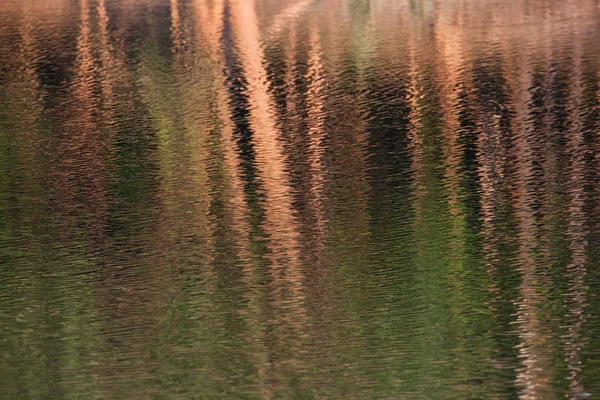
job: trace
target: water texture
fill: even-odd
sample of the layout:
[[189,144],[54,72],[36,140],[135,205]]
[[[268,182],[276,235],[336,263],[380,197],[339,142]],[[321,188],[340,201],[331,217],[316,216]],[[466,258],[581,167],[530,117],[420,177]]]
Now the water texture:
[[0,399],[600,399],[600,2],[590,0],[0,0]]

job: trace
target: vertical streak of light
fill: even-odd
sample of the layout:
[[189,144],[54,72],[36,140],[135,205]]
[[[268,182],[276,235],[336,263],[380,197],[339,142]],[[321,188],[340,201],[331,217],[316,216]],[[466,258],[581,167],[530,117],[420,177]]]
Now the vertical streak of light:
[[[484,106],[479,98],[480,106],[473,109],[479,134],[477,140],[478,177],[481,189],[480,203],[482,228],[482,248],[486,271],[490,282],[488,287],[492,301],[487,305],[494,315],[510,318],[511,307],[507,301],[515,301],[508,298],[510,287],[503,267],[513,255],[508,246],[517,242],[512,236],[510,223],[513,219],[511,183],[519,177],[512,170],[510,151],[513,141],[513,136],[503,124],[505,112],[502,108],[503,104],[489,104],[489,96],[495,99],[501,99],[507,90],[506,81],[512,72],[506,65],[511,56],[507,45],[508,40],[503,33],[502,17],[493,12],[490,18],[491,31],[490,35],[491,47],[497,52],[498,56],[498,70],[494,73],[498,74],[501,82],[500,93],[495,94],[479,93],[479,96],[486,96]],[[515,367],[513,357],[499,354],[490,361],[496,371],[505,377],[500,384],[508,389],[514,386],[511,369]],[[505,335],[506,332],[514,333],[503,321],[497,327],[501,336],[494,335],[500,349],[508,347],[506,343],[513,344],[512,335]],[[486,86],[481,90],[489,90]]]
[[534,256],[536,239],[534,223],[535,219],[532,204],[534,197],[531,187],[535,178],[532,170],[533,152],[531,141],[533,130],[529,115],[532,98],[530,90],[532,83],[532,74],[529,56],[522,53],[526,44],[519,44],[517,57],[520,64],[516,69],[516,76],[508,78],[513,90],[513,101],[515,114],[512,123],[512,130],[516,136],[515,145],[517,164],[517,182],[513,200],[518,220],[519,255],[519,271],[521,275],[521,282],[519,289],[521,299],[517,301],[518,310],[517,315],[518,333],[521,343],[518,349],[522,367],[518,371],[516,382],[522,389],[519,395],[522,400],[531,400],[553,396],[552,380],[548,377],[551,372],[549,356],[547,349],[549,338],[539,317],[541,297],[537,292],[541,283],[536,268],[536,261]]
[[106,7],[106,0],[98,0],[97,8],[101,48],[100,59],[102,63],[102,70],[106,75],[102,81],[103,85],[102,85],[104,100],[110,102],[113,96],[113,89],[112,87],[114,78],[111,76],[113,72],[115,61],[112,55],[114,50],[111,45],[109,36],[108,27],[109,19]]
[[[235,151],[237,144],[234,135],[234,124],[228,112],[230,108],[226,84],[220,73],[216,83],[219,115],[221,119],[223,143],[225,162],[228,167],[230,190],[230,196],[226,197],[233,214],[233,224],[239,238],[239,255],[242,261],[243,274],[242,278],[248,289],[246,293],[249,315],[247,319],[252,335],[250,340],[258,349],[251,354],[257,372],[260,392],[262,398],[273,398],[272,388],[267,383],[269,379],[267,368],[269,361],[266,336],[263,327],[260,323],[261,303],[262,296],[258,293],[261,283],[257,282],[251,239],[252,228],[248,219],[250,211],[245,199],[243,176],[240,155]],[[202,16],[201,24],[205,27],[205,39],[209,44],[210,51],[215,60],[220,60],[222,56],[220,35],[224,28],[224,23],[226,4],[224,0],[217,0],[213,2],[212,9],[208,7],[205,0],[195,0],[200,3],[199,9]]]
[[[478,150],[479,177],[481,186],[481,208],[484,240],[483,247],[487,270],[491,278],[491,284],[490,291],[496,296],[496,300],[501,301],[500,286],[500,276],[496,265],[499,260],[500,254],[498,247],[502,234],[496,226],[501,218],[498,214],[501,206],[506,202],[502,195],[509,190],[505,189],[507,178],[507,163],[508,159],[506,146],[503,146],[503,134],[500,124],[500,115],[490,115],[486,110],[477,114],[477,125],[480,133],[477,144]],[[499,28],[494,28],[491,35],[496,46],[501,32],[497,32]],[[503,65],[504,58],[509,56],[504,49],[500,49]],[[498,17],[494,15],[491,19],[491,25],[496,26]],[[502,73],[507,72],[502,69]]]
[[216,91],[216,114],[213,118],[213,125],[209,128],[220,132],[221,138],[221,143],[224,153],[224,162],[227,167],[226,173],[229,186],[227,190],[229,195],[224,197],[229,206],[225,207],[233,213],[233,222],[231,228],[235,230],[240,240],[240,257],[246,261],[244,266],[245,272],[245,278],[250,286],[249,278],[251,274],[249,262],[251,255],[249,234],[250,230],[247,217],[249,211],[244,199],[243,185],[241,177],[242,173],[239,166],[240,160],[235,150],[236,144],[233,135],[233,123],[228,113],[229,106],[225,89],[225,83],[218,68],[221,62],[222,54],[220,48],[220,35],[223,29],[223,21],[225,9],[225,4],[223,0],[215,0],[210,7],[207,0],[195,0],[194,4],[196,27],[197,43],[207,51],[215,68],[213,75],[214,80],[213,84]]
[[290,26],[290,22],[308,9],[315,0],[300,0],[281,11],[273,18],[273,22],[266,28],[265,41],[268,41],[278,36],[281,31]]
[[[63,168],[61,172],[66,180],[75,179],[80,179],[72,183],[66,183],[73,190],[84,189],[89,211],[94,215],[93,221],[101,223],[95,223],[94,230],[103,229],[107,213],[105,193],[105,185],[103,151],[105,144],[97,125],[97,120],[93,114],[93,109],[98,106],[94,93],[96,66],[96,62],[93,52],[93,42],[90,17],[91,10],[87,0],[80,0],[80,31],[77,41],[77,52],[75,66],[75,78],[72,85],[72,97],[65,105],[67,113],[74,114],[69,118],[65,119],[64,124],[69,135],[64,138],[66,152],[61,162]],[[100,232],[96,232],[95,238],[101,237]],[[77,173],[72,175],[75,171],[71,168],[78,169]]]
[[204,61],[201,57],[204,51],[186,51],[186,44],[190,38],[190,18],[181,18],[179,8],[179,0],[171,0],[171,35],[176,55],[174,65],[177,87],[181,92],[181,109],[176,111],[182,120],[185,133],[186,142],[189,146],[189,165],[186,169],[191,186],[191,192],[189,198],[193,208],[193,214],[197,220],[194,227],[206,249],[206,258],[210,258],[213,253],[211,246],[214,230],[209,218],[212,195],[209,189],[207,165],[211,162],[208,156],[208,150],[209,135],[215,130],[213,125],[207,122],[209,113],[214,106],[214,99],[210,92],[215,83],[213,77],[202,79],[202,70],[196,67],[203,65]]
[[271,238],[270,243],[273,259],[272,272],[277,282],[278,289],[289,288],[293,298],[295,317],[288,321],[292,327],[299,328],[294,319],[304,320],[302,285],[303,279],[299,263],[298,229],[291,202],[291,190],[286,170],[284,153],[273,113],[274,109],[268,88],[266,71],[264,65],[264,52],[260,39],[254,1],[234,1],[232,5],[232,15],[234,22],[234,29],[238,43],[246,77],[248,82],[247,93],[251,106],[249,119],[253,134],[252,138],[255,144],[257,167],[262,177],[265,190],[265,229]]
[[[473,135],[461,126],[460,118],[463,113],[469,112],[461,102],[461,94],[467,96],[473,94],[470,67],[467,63],[465,34],[467,28],[462,7],[455,10],[439,11],[436,18],[435,31],[436,51],[440,54],[436,58],[439,68],[435,73],[438,78],[439,86],[440,112],[443,153],[442,159],[444,175],[444,192],[447,199],[450,226],[448,243],[450,256],[448,261],[451,290],[448,294],[453,323],[459,331],[466,333],[457,335],[457,359],[468,355],[460,354],[460,350],[469,347],[469,338],[465,336],[470,328],[464,323],[460,315],[466,311],[469,293],[465,292],[465,276],[468,272],[466,266],[468,255],[468,206],[465,202],[466,193],[463,184],[464,180],[471,179],[465,167],[464,154],[469,150],[461,140],[466,135]],[[457,362],[457,368],[463,376],[468,376],[473,372],[463,369],[468,368],[463,362]],[[476,390],[474,385],[471,390]]]
[[[459,142],[460,124],[458,106],[460,89],[467,84],[462,72],[465,61],[464,57],[463,40],[461,32],[465,27],[465,23],[449,21],[450,17],[439,16],[436,23],[436,43],[440,50],[441,67],[439,72],[442,76],[440,88],[441,117],[444,123],[443,132],[446,145],[444,149],[444,159],[446,166],[445,180],[448,186],[450,210],[455,220],[454,229],[459,229],[464,222],[460,215],[459,185],[461,162],[460,156],[461,146]],[[462,20],[459,15],[457,19]]]
[[312,23],[309,34],[310,46],[308,58],[308,67],[307,76],[309,81],[307,93],[308,109],[308,127],[311,179],[310,188],[311,196],[311,204],[316,214],[316,225],[313,232],[318,235],[314,243],[318,246],[322,246],[322,239],[324,232],[325,219],[322,206],[323,204],[324,167],[323,162],[324,152],[323,143],[325,136],[324,127],[325,113],[324,90],[325,80],[321,46],[318,27]]
[[[452,217],[451,242],[451,250],[454,254],[454,258],[460,263],[464,260],[466,248],[464,234],[466,219],[465,211],[461,202],[461,190],[460,186],[462,177],[461,160],[462,145],[459,141],[461,132],[459,95],[461,89],[469,90],[466,73],[464,42],[462,32],[466,28],[459,11],[457,11],[457,22],[449,21],[450,17],[439,16],[436,23],[436,44],[440,52],[440,69],[436,74],[441,75],[440,94],[441,118],[443,122],[442,132],[444,139],[444,178],[450,213]],[[462,284],[459,279],[455,281],[456,287],[456,293],[459,297],[462,290]],[[460,274],[461,266],[456,272]]]
[[[224,161],[227,167],[229,190],[230,195],[226,197],[226,201],[230,204],[227,208],[233,213],[233,229],[235,229],[240,240],[240,256],[244,261],[244,278],[249,287],[251,287],[251,248],[249,235],[251,231],[248,220],[249,211],[244,199],[244,190],[241,175],[239,155],[235,152],[236,144],[233,134],[233,122],[228,113],[229,108],[225,84],[220,71],[216,71],[214,84],[217,92],[217,114],[214,128],[218,128],[221,132],[224,155]],[[218,66],[222,57],[220,48],[221,44],[219,36],[223,29],[223,21],[225,9],[225,4],[223,0],[216,0],[212,2],[212,7],[207,6],[207,0],[196,0],[196,12],[199,28],[198,33],[202,32],[213,62]],[[254,298],[249,298],[251,304]]]
[[[416,46],[414,29],[410,29],[408,43],[409,57],[409,84],[408,88],[410,105],[409,119],[408,146],[411,153],[411,166],[413,178],[416,186],[415,191],[418,197],[421,192],[418,186],[421,184],[423,176],[423,142],[420,133],[423,127],[422,120],[422,111],[419,103],[421,95],[418,79],[419,71]],[[415,202],[415,208],[419,207],[420,202]],[[417,213],[421,210],[414,209]]]
[[[269,238],[267,246],[270,251],[270,274],[273,280],[272,286],[273,306],[276,307],[277,324],[283,324],[286,329],[278,329],[277,335],[283,335],[293,340],[299,339],[303,334],[303,328],[306,324],[304,285],[305,278],[300,264],[299,243],[299,227],[294,212],[291,195],[292,191],[286,169],[285,155],[276,121],[274,104],[270,94],[265,66],[265,56],[260,34],[254,1],[235,1],[230,3],[233,29],[241,63],[247,83],[246,94],[250,105],[248,121],[252,130],[252,141],[254,146],[256,166],[264,192],[264,222],[262,227]],[[269,398],[273,396],[274,385],[265,383],[271,379],[279,380],[265,370],[259,369],[261,383],[261,391],[268,393]],[[270,364],[273,372],[285,369],[279,361],[265,360],[265,367]],[[299,358],[295,357],[285,362],[295,364],[299,362]]]
[[181,27],[181,20],[179,10],[179,0],[170,0],[170,5],[171,35],[172,41],[174,45],[173,51],[177,51],[183,44],[183,33]]
[[569,304],[566,317],[568,329],[565,339],[565,350],[567,367],[569,371],[569,395],[573,398],[584,393],[582,377],[580,352],[586,342],[580,331],[586,320],[585,313],[587,287],[584,281],[584,277],[586,273],[586,239],[585,222],[586,218],[583,208],[585,201],[584,187],[585,183],[584,175],[585,171],[585,152],[581,114],[582,82],[582,73],[581,68],[582,54],[580,40],[574,40],[573,59],[573,70],[568,107],[571,123],[568,133],[567,145],[571,158],[571,168],[568,212],[569,210],[569,223],[568,232],[570,239],[572,255],[571,263],[567,268],[569,283],[567,304]]
[[[325,104],[326,79],[322,56],[322,46],[319,27],[317,23],[311,22],[308,29],[308,52],[306,78],[308,82],[306,92],[307,113],[306,111],[307,125],[306,134],[308,139],[307,148],[308,167],[307,176],[307,208],[310,215],[307,225],[303,230],[306,236],[306,259],[312,273],[309,274],[311,294],[309,306],[313,312],[311,321],[313,325],[312,334],[319,346],[315,350],[322,353],[317,362],[321,365],[333,362],[329,348],[331,344],[330,329],[333,313],[332,307],[334,302],[332,298],[335,283],[334,272],[326,263],[324,254],[326,235],[326,220],[324,207],[325,199],[323,194],[326,170],[325,163],[325,121],[326,117]],[[327,386],[332,386],[330,377],[325,377]]]
[[240,165],[241,161],[235,150],[237,146],[234,136],[233,122],[229,114],[228,95],[223,77],[218,68],[223,57],[220,37],[224,28],[225,9],[226,5],[224,0],[215,0],[209,5],[207,0],[195,0],[194,5],[196,24],[197,43],[205,48],[215,66],[214,80],[214,86],[216,93],[216,112],[213,129],[220,132],[228,185],[227,192],[224,198],[227,204],[225,208],[229,210],[232,214],[231,228],[235,233],[238,240],[238,254],[242,263],[242,280],[246,286],[245,294],[247,301],[249,315],[246,319],[253,337],[247,339],[257,348],[249,354],[257,371],[259,385],[258,389],[262,398],[272,398],[273,394],[266,383],[268,379],[265,367],[268,363],[268,353],[265,347],[266,339],[262,328],[259,324],[260,319],[261,297],[256,291],[260,284],[253,279],[254,273],[253,253],[250,235],[252,231],[248,218],[250,211],[245,201],[244,186]]
[[18,51],[18,68],[23,70],[24,74],[22,79],[26,80],[28,90],[27,97],[23,96],[24,104],[30,112],[26,113],[18,118],[24,129],[21,129],[21,136],[23,140],[22,149],[28,149],[27,153],[22,155],[24,161],[23,164],[33,168],[37,163],[30,163],[35,157],[36,148],[35,150],[34,145],[37,141],[34,136],[35,132],[34,128],[36,123],[35,119],[43,110],[39,102],[40,90],[40,83],[34,60],[38,59],[38,52],[36,47],[35,26],[36,22],[27,4],[24,3],[20,22],[18,23],[20,40]]

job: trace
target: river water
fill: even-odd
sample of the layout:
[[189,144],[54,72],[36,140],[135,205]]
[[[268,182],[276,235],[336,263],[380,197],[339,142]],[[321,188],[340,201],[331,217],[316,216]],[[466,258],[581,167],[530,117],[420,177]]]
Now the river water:
[[519,399],[600,398],[600,3],[594,0],[4,0],[0,2],[0,398],[5,399]]

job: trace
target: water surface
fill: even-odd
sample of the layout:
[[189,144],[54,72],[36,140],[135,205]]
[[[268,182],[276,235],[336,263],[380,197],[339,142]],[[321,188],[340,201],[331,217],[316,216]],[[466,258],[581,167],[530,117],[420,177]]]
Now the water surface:
[[4,0],[0,3],[0,397],[4,399],[516,399],[600,398],[600,5],[594,0]]

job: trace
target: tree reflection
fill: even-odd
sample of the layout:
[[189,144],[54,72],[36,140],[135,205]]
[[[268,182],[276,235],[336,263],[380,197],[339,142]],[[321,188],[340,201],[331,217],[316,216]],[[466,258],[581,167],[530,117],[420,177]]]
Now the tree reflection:
[[557,2],[517,1],[510,4],[471,1],[269,0],[146,0],[10,1],[0,4],[0,114],[0,275],[5,289],[0,306],[3,359],[0,370],[9,397],[347,398],[547,398],[595,395],[597,391],[598,307],[598,103],[600,96],[598,6],[594,0]]

